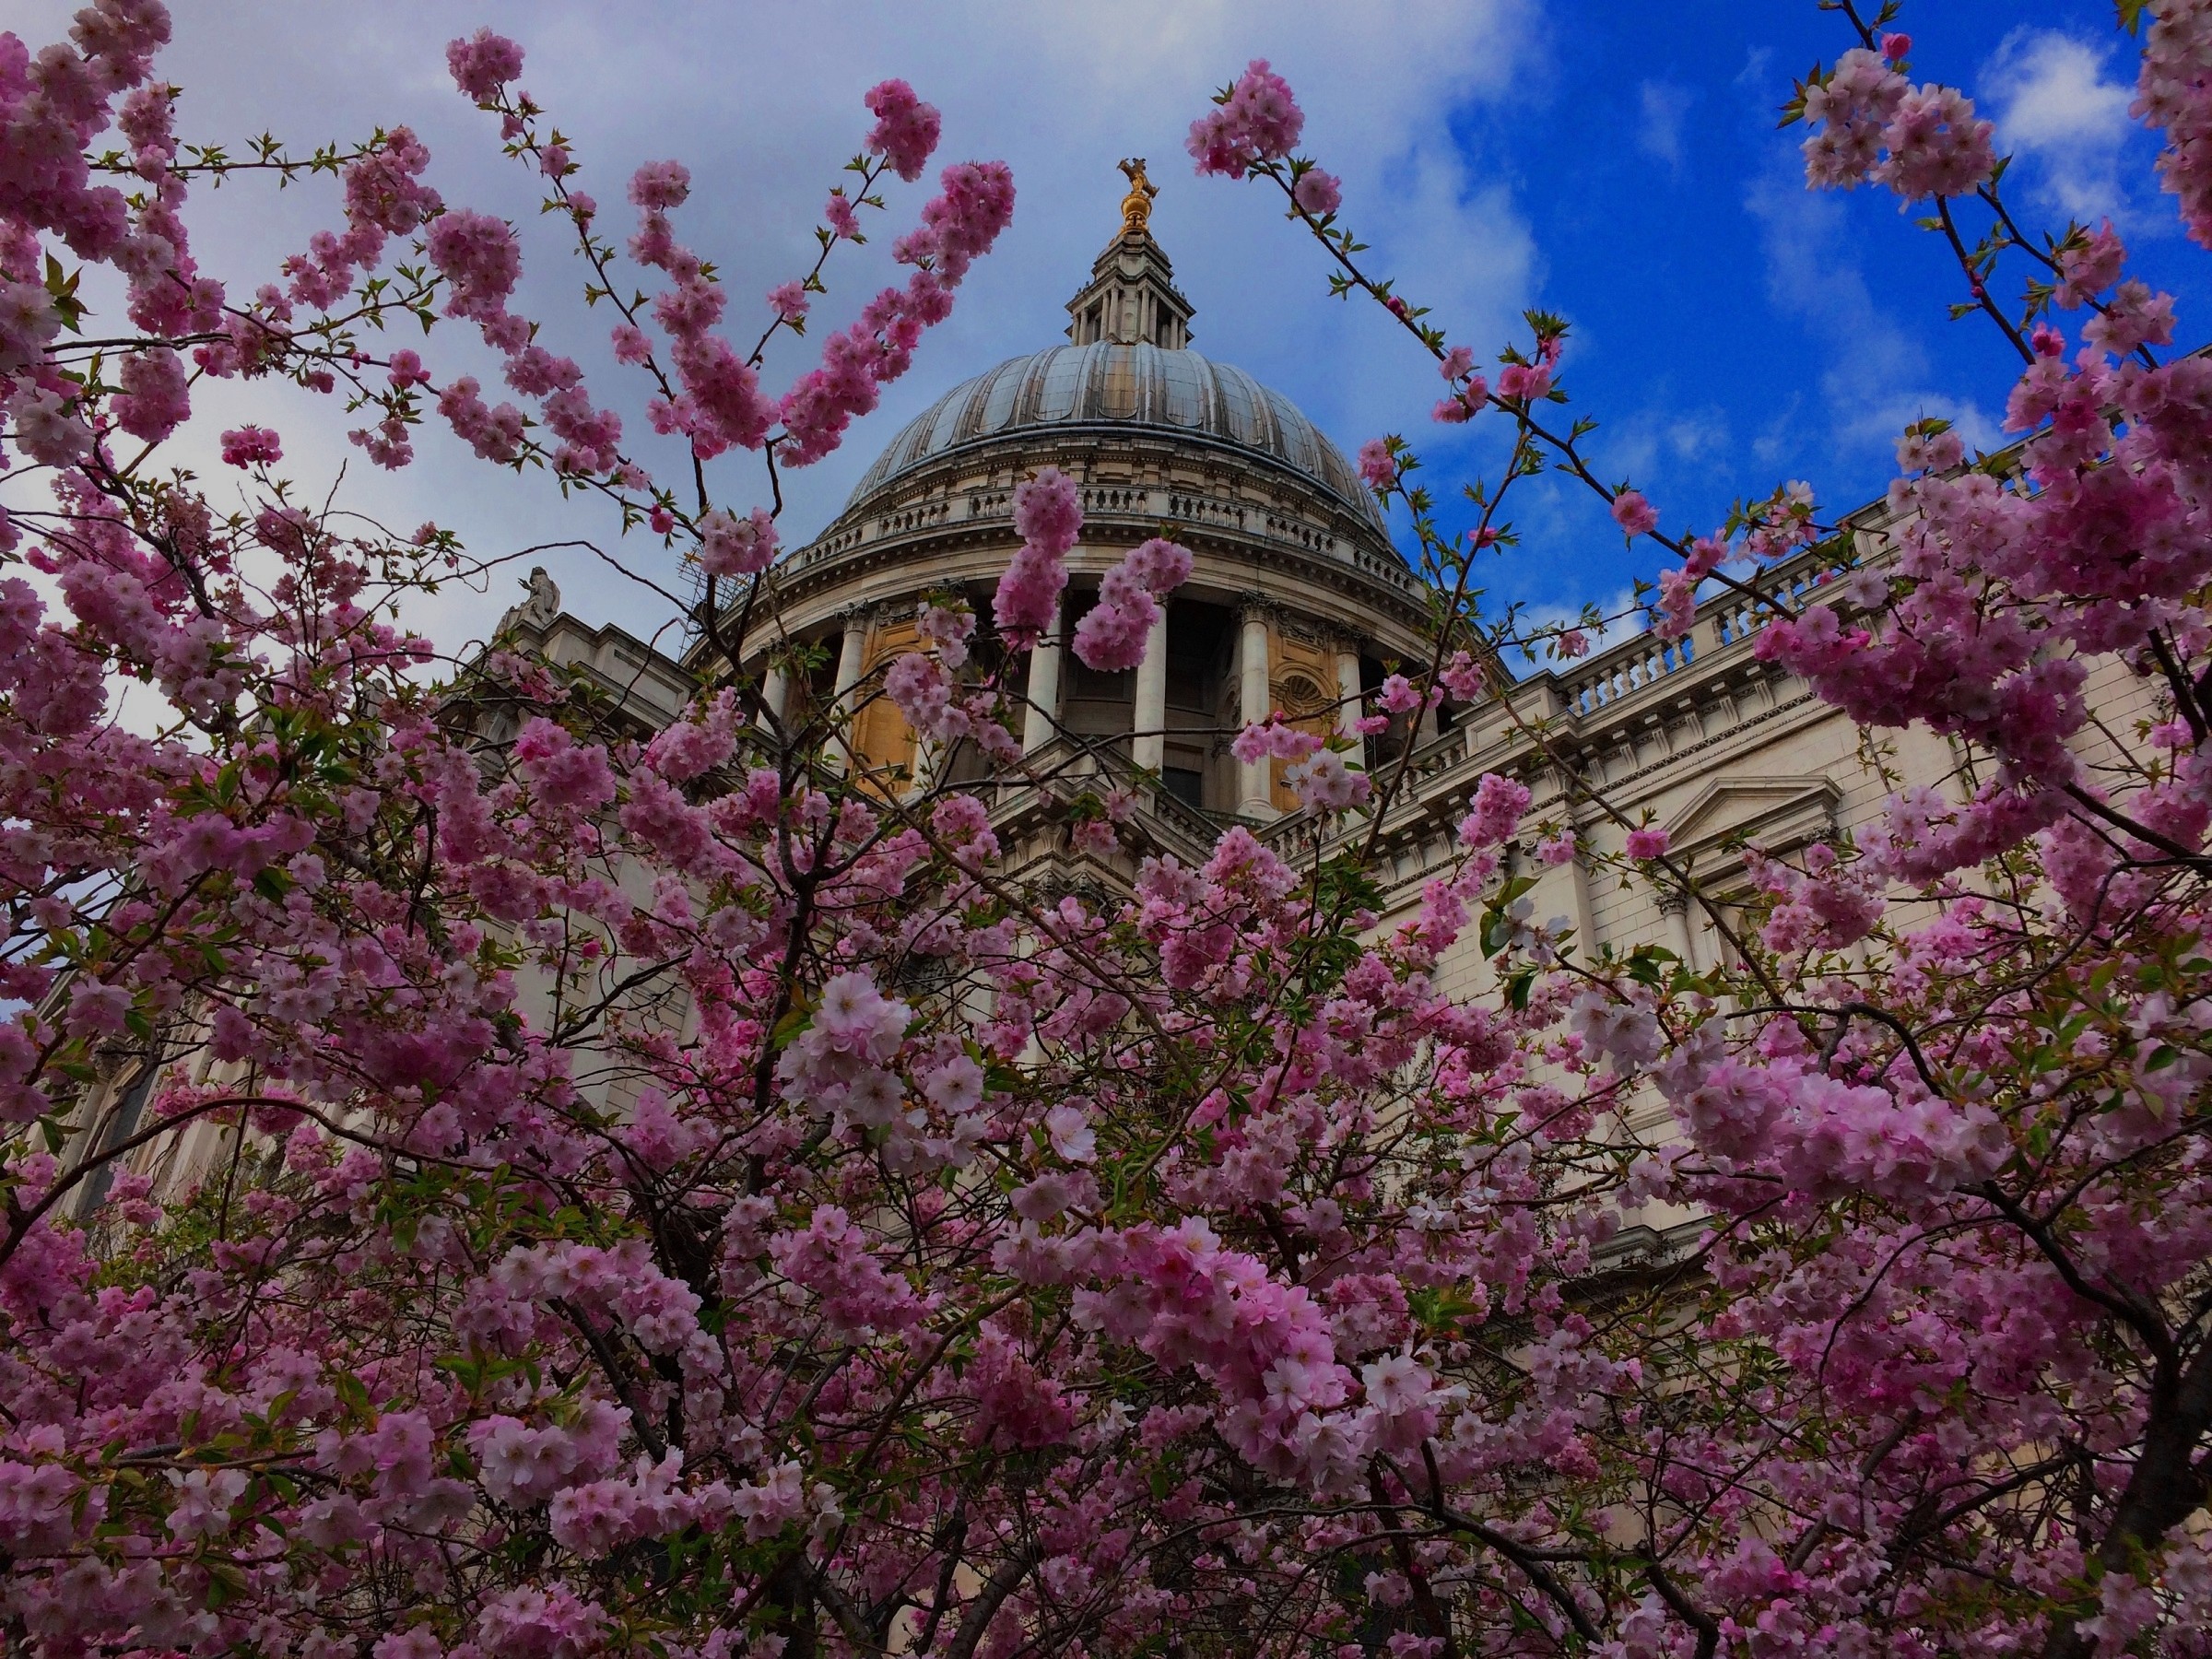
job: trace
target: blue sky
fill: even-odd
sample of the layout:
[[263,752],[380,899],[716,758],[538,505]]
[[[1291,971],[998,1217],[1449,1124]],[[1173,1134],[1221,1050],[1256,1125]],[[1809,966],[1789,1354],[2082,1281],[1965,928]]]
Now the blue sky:
[[[1533,290],[1575,324],[1565,379],[1579,408],[1605,423],[1590,444],[1605,477],[1634,477],[1665,509],[1668,527],[1712,528],[1733,499],[1802,477],[1839,511],[1882,491],[1898,427],[1923,415],[1944,415],[1993,443],[2018,359],[1984,318],[1950,322],[1946,307],[1963,295],[1949,250],[1882,192],[1806,194],[1795,149],[1805,129],[1777,130],[1777,109],[1810,65],[1835,58],[1841,25],[1809,5],[1592,6],[1542,41],[1540,66],[1513,98],[1466,109],[1451,125],[1473,172],[1505,179],[1540,258]],[[2157,144],[2125,117],[2135,63],[2109,3],[2022,5],[1947,0],[1908,8],[1914,75],[1963,84],[2018,156],[2006,193],[2024,225],[2061,229],[2068,216],[2111,215],[2127,234],[2146,274],[2188,300],[2202,286],[2201,254],[2186,243],[2149,168]],[[1572,485],[1545,492],[1558,507],[1522,515],[1532,547],[1568,556],[1501,561],[1492,591],[1539,604],[1558,603],[1562,563],[1584,595],[1602,599],[1647,569]],[[1437,458],[1464,469],[1491,450],[1477,440]]]
[[[1676,525],[1710,527],[1731,498],[1805,477],[1839,510],[1879,492],[1897,426],[1938,412],[1991,434],[2010,376],[2004,347],[1988,328],[1945,319],[1954,283],[1938,246],[1874,193],[1811,197],[1802,190],[1794,134],[1774,129],[1792,76],[1849,43],[1810,0],[1538,5],[1533,0],[1120,0],[1112,6],[946,0],[926,8],[889,4],[395,0],[353,8],[266,0],[182,0],[163,72],[184,88],[181,130],[233,143],[268,128],[303,146],[405,121],[423,135],[448,201],[505,213],[527,239],[524,304],[597,375],[615,375],[571,262],[537,220],[535,192],[444,76],[443,41],[482,21],[518,38],[530,53],[524,80],[576,142],[587,188],[612,205],[639,160],[682,157],[699,181],[680,232],[722,266],[741,324],[760,315],[759,295],[806,266],[818,206],[865,124],[859,95],[882,76],[904,75],[946,112],[942,158],[1003,157],[1020,190],[1014,226],[964,288],[960,307],[843,453],[791,480],[787,541],[818,530],[899,424],[956,380],[1059,338],[1066,300],[1117,223],[1118,157],[1144,153],[1163,189],[1153,223],[1197,310],[1195,345],[1286,391],[1345,447],[1393,429],[1422,444],[1440,487],[1495,461],[1492,438],[1430,425],[1434,368],[1386,321],[1326,298],[1322,262],[1262,190],[1191,177],[1181,137],[1210,91],[1258,54],[1274,59],[1309,110],[1308,147],[1346,178],[1347,217],[1375,246],[1371,256],[1487,359],[1533,304],[1572,320],[1565,383],[1602,427],[1592,448],[1606,476],[1635,477]],[[2199,270],[2147,169],[2155,146],[2124,113],[2135,66],[2108,0],[1926,0],[1907,9],[1917,73],[1964,84],[2022,154],[2012,192],[2034,222],[2111,212],[2191,327]],[[392,477],[363,467],[336,411],[304,395],[276,411],[297,475],[318,490],[348,465],[343,498],[402,529],[432,516],[487,555],[577,535],[615,546],[607,515],[476,464],[442,433],[425,433],[417,465]],[[1492,593],[1554,610],[1618,597],[1651,559],[1626,550],[1594,504],[1547,480],[1520,497],[1526,547],[1491,572]],[[249,289],[335,212],[327,182],[274,195],[241,182],[194,203],[202,261]],[[547,554],[573,609],[653,635],[668,607],[582,554]],[[515,594],[504,578],[489,592],[448,589],[420,620],[449,649],[487,629]],[[835,265],[817,321],[839,324],[892,272],[887,234]],[[205,396],[206,430],[270,415],[265,391],[222,386]],[[17,0],[7,24],[37,45],[67,27],[65,4]],[[439,331],[433,368],[492,373],[462,336]],[[761,497],[756,469],[720,463],[716,489],[739,508]],[[632,540],[621,556],[664,581],[675,574],[665,553]],[[775,384],[811,362],[813,341],[771,361]],[[924,193],[896,194],[886,230],[910,221]],[[641,432],[641,395],[615,398]]]

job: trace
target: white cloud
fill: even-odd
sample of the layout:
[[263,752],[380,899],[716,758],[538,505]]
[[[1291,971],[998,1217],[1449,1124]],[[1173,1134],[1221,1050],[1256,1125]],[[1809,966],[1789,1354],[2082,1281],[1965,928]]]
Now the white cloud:
[[[433,149],[432,179],[449,201],[502,212],[523,229],[527,252],[522,303],[595,376],[607,374],[604,314],[578,303],[578,267],[538,215],[533,181],[500,156],[496,128],[453,92],[441,58],[444,40],[480,22],[517,38],[529,53],[524,84],[559,118],[611,221],[627,224],[622,184],[641,159],[682,157],[696,181],[678,233],[721,267],[735,317],[762,317],[759,296],[810,262],[818,206],[867,124],[860,95],[884,76],[903,76],[945,112],[943,159],[1004,157],[1020,192],[1013,227],[963,288],[959,306],[839,455],[786,479],[788,540],[821,527],[898,426],[957,380],[1061,338],[1064,305],[1118,223],[1118,157],[1144,154],[1161,190],[1153,225],[1196,310],[1195,345],[1280,388],[1347,447],[1380,430],[1423,429],[1439,383],[1425,353],[1374,310],[1329,300],[1322,253],[1285,221],[1272,189],[1194,178],[1182,141],[1213,90],[1255,56],[1269,57],[1298,90],[1309,116],[1305,146],[1345,179],[1347,219],[1374,248],[1367,257],[1486,356],[1532,298],[1539,269],[1526,222],[1508,191],[1470,172],[1451,131],[1454,118],[1514,93],[1539,45],[1532,0],[1393,0],[1352,8],[1325,0],[1124,0],[1109,12],[1006,0],[790,7],[673,0],[646,8],[567,0],[479,0],[464,10],[425,0],[347,8],[241,0],[178,9],[178,38],[159,70],[185,88],[179,126],[186,138],[230,144],[270,128],[302,147],[406,122]],[[305,483],[352,462],[347,495],[387,523],[406,526],[435,515],[484,554],[613,526],[588,506],[565,504],[543,477],[515,480],[468,458],[442,431],[424,430],[415,467],[379,476],[345,441],[346,419],[325,401],[276,410]],[[277,195],[248,179],[192,201],[201,264],[248,291],[336,212],[336,191],[325,179]],[[925,196],[919,185],[894,189],[883,233],[833,259],[817,325],[839,327],[892,272],[888,245]],[[646,593],[626,594],[590,556],[546,556],[572,603],[649,632],[667,608]],[[487,629],[513,596],[502,576],[489,594],[441,596],[419,621],[442,642]],[[71,0],[18,0],[7,24],[35,47],[66,30]],[[742,502],[766,495],[753,457],[717,462],[716,489]],[[206,408],[229,425],[272,395],[260,387],[210,390]],[[820,333],[771,358],[771,386],[810,365]],[[490,378],[442,328],[429,348]],[[666,580],[665,555],[632,541],[626,551]],[[643,430],[641,394],[620,406],[632,433]]]
[[1685,161],[1685,118],[1695,96],[1689,89],[1661,82],[1644,81],[1639,88],[1641,117],[1637,131],[1638,148],[1666,164],[1678,176]]
[[[1639,600],[1632,586],[1622,586],[1592,606],[1600,619],[1596,627],[1584,629],[1588,653],[1595,654],[1647,632],[1651,622],[1644,602]],[[1583,627],[1583,610],[1580,605],[1537,601],[1525,606],[1517,618],[1517,637],[1527,641],[1545,629]],[[1517,678],[1525,679],[1547,670],[1567,679],[1574,677],[1581,667],[1577,658],[1554,658],[1540,647],[1533,663],[1518,645],[1507,652],[1507,665]]]
[[[1994,449],[2002,440],[2001,427],[1983,409],[1931,387],[1924,354],[1890,315],[1877,305],[1842,233],[1843,207],[1838,200],[1805,190],[1793,149],[1752,182],[1745,203],[1760,229],[1766,257],[1769,297],[1778,309],[1803,319],[1828,357],[1818,385],[1829,430],[1805,436],[1861,450],[1888,448],[1906,424],[1930,416],[1949,418],[1971,446]],[[1796,423],[1787,418],[1753,445],[1762,459],[1776,459],[1802,446],[1781,441]]]
[[1794,392],[1774,417],[1752,440],[1752,453],[1763,465],[1772,466],[1791,452],[1792,429],[1803,402],[1802,394]]
[[1657,488],[1666,470],[1724,455],[1732,439],[1725,413],[1717,405],[1690,409],[1653,408],[1600,429],[1602,470],[1609,477],[1617,474],[1648,490]]
[[2109,58],[2102,48],[2055,31],[2021,28],[2008,34],[1982,73],[2001,145],[2035,161],[2034,180],[2040,194],[2070,218],[2089,220],[2120,214],[2125,203],[2117,171],[2120,152],[2133,127],[2127,109],[2134,93],[2124,80],[2106,78]]

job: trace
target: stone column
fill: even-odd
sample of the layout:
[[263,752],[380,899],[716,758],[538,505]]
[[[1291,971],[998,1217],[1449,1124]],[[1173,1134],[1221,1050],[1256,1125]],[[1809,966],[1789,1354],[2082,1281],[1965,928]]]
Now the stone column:
[[1337,727],[1338,733],[1358,746],[1355,752],[1364,765],[1364,740],[1357,728],[1363,712],[1361,703],[1362,688],[1359,653],[1354,645],[1340,645],[1335,652],[1335,672],[1339,703]]
[[1053,723],[1059,712],[1059,688],[1061,665],[1061,614],[1057,604],[1042,636],[1030,653],[1022,745],[1025,755],[1045,747],[1054,735]]
[[1599,943],[1584,851],[1584,838],[1579,828],[1574,828],[1575,853],[1563,868],[1570,902],[1570,915],[1575,933],[1573,950],[1585,962],[1596,960]]
[[763,675],[761,691],[762,700],[769,713],[781,723],[787,712],[789,692],[789,677],[786,669],[780,663],[769,665]]
[[[1242,613],[1240,654],[1240,724],[1247,726],[1265,721],[1272,709],[1268,626],[1265,612],[1254,604],[1247,604]],[[1248,818],[1265,819],[1277,816],[1272,789],[1273,760],[1265,757],[1253,763],[1240,762],[1238,814]]]
[[1685,967],[1694,973],[1702,971],[1689,918],[1688,900],[1679,895],[1668,894],[1661,898],[1660,906],[1666,924],[1669,946],[1680,959]]
[[1145,655],[1135,673],[1132,759],[1137,767],[1158,772],[1164,766],[1169,605],[1162,601],[1147,641]]
[[849,724],[853,713],[851,694],[863,677],[869,618],[865,608],[846,612],[834,684],[833,713],[841,727],[827,748],[830,764],[841,771],[850,771],[858,759],[850,743]]

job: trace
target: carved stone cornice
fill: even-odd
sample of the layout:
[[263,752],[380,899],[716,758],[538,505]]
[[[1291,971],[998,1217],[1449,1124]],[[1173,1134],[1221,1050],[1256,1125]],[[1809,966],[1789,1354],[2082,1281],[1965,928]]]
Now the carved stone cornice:
[[1286,607],[1281,600],[1273,595],[1254,591],[1247,591],[1236,594],[1235,608],[1240,626],[1253,618],[1266,621],[1271,627],[1279,626],[1286,615]]

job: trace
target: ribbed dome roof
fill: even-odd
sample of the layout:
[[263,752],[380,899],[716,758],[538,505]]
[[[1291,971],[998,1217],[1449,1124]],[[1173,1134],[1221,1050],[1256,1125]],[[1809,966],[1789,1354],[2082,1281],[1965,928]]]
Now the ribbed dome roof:
[[1064,345],[1014,359],[952,388],[900,431],[860,481],[847,509],[918,465],[958,447],[1031,429],[1096,425],[1151,428],[1206,439],[1271,457],[1297,471],[1382,530],[1380,512],[1345,457],[1289,400],[1235,367],[1212,361],[1193,350],[1102,341],[1082,346]]

